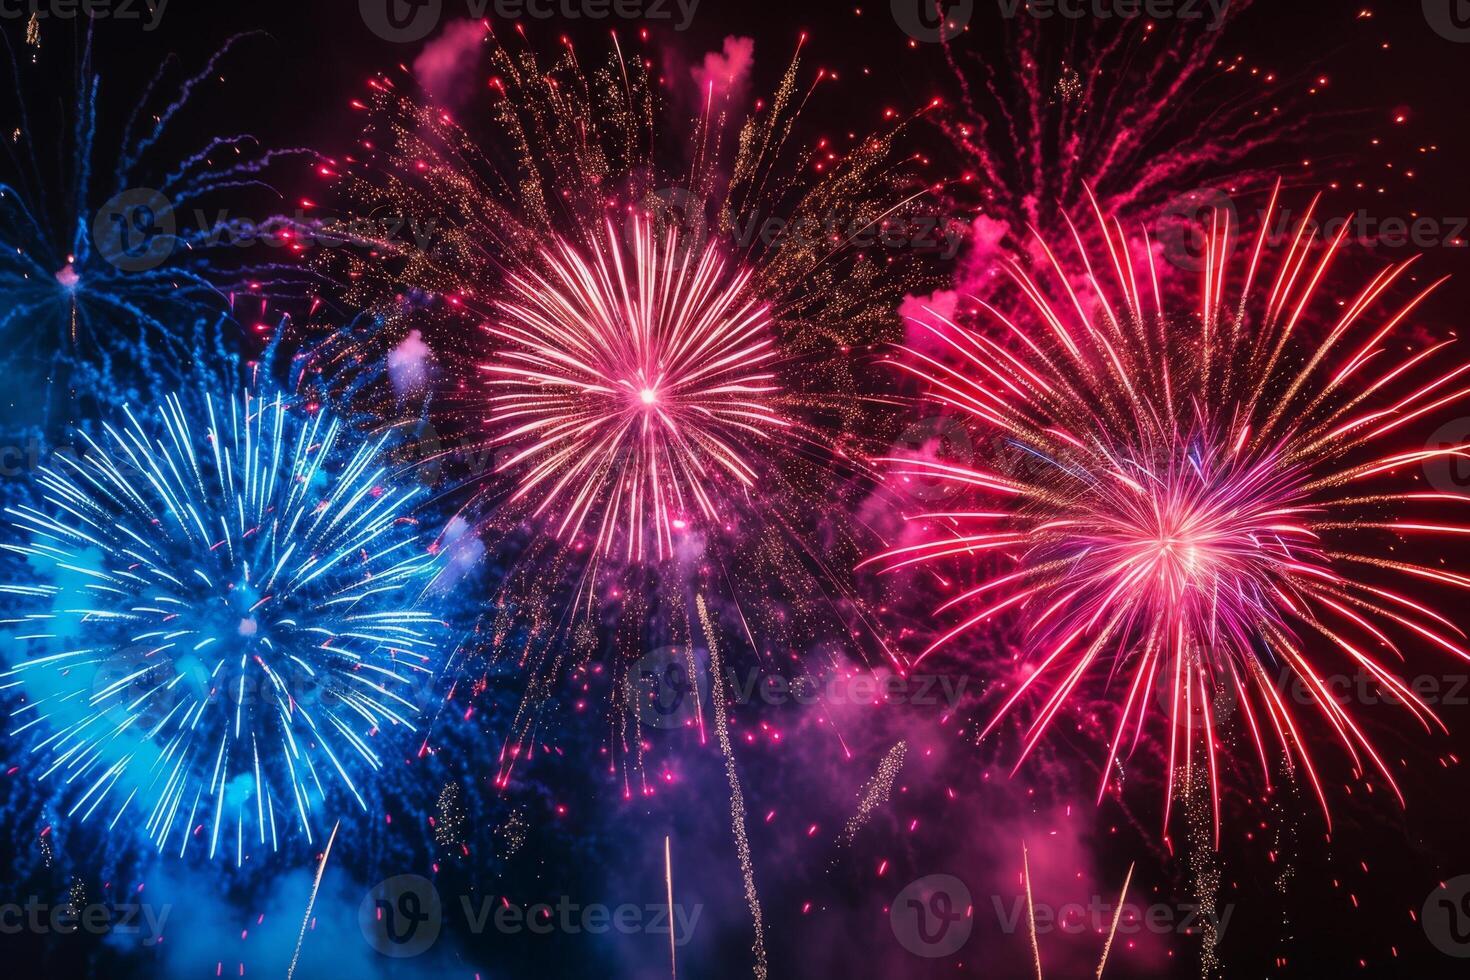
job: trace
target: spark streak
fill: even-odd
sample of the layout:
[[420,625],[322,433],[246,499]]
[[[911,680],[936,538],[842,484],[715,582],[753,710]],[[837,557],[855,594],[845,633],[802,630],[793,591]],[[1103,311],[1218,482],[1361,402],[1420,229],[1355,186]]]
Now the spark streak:
[[[1005,610],[1029,618],[1029,669],[994,714],[987,735],[1025,699],[1036,700],[1017,768],[1063,710],[1100,674],[1117,704],[1097,798],[1107,793],[1116,763],[1146,745],[1166,748],[1163,826],[1167,835],[1176,774],[1198,764],[1208,776],[1216,844],[1220,834],[1219,762],[1227,719],[1243,729],[1270,786],[1269,743],[1306,775],[1332,825],[1305,718],[1277,688],[1299,679],[1320,722],[1341,744],[1359,781],[1372,769],[1402,802],[1393,772],[1363,728],[1329,688],[1323,650],[1368,676],[1425,729],[1442,725],[1433,710],[1397,676],[1381,652],[1402,660],[1402,636],[1470,661],[1463,630],[1415,598],[1390,587],[1394,574],[1452,589],[1470,589],[1470,577],[1421,561],[1392,558],[1396,541],[1459,537],[1467,526],[1457,521],[1382,520],[1445,502],[1444,495],[1411,492],[1393,475],[1438,459],[1470,458],[1470,443],[1405,452],[1384,447],[1385,437],[1469,395],[1470,364],[1431,366],[1444,345],[1391,339],[1440,283],[1433,282],[1402,302],[1385,299],[1414,261],[1391,264],[1333,309],[1320,309],[1346,229],[1322,242],[1310,207],[1268,280],[1274,193],[1246,265],[1228,260],[1237,242],[1229,213],[1211,222],[1197,308],[1181,312],[1146,283],[1157,280],[1153,251],[1136,255],[1128,237],[1093,204],[1105,249],[1065,261],[1040,240],[1042,276],[1013,261],[1009,274],[1029,300],[1029,314],[1010,318],[981,301],[1011,345],[931,311],[920,323],[943,347],[938,353],[906,348],[896,366],[926,384],[932,400],[996,434],[1014,451],[976,466],[922,458],[888,459],[894,477],[922,476],[999,505],[906,514],[919,536],[870,560],[890,573],[912,566],[957,570],[980,579],[938,606],[962,614],[917,654],[917,661],[960,641]],[[981,559],[1000,554],[1012,569],[993,576]],[[1149,742],[1151,702],[1168,736]],[[1232,720],[1220,703],[1241,707]]]
[[142,416],[125,407],[126,427],[105,426],[102,441],[80,432],[81,456],[61,455],[37,472],[42,504],[6,510],[29,542],[4,546],[39,572],[34,579],[0,584],[14,611],[5,621],[20,656],[0,680],[25,686],[27,701],[13,713],[13,736],[34,729],[43,734],[29,752],[49,759],[37,779],[57,778],[71,802],[67,813],[85,820],[111,798],[111,829],[134,802],[146,808],[135,822],[160,850],[173,840],[181,855],[197,837],[214,857],[223,836],[242,864],[248,842],[272,849],[295,828],[308,844],[331,802],[349,798],[365,813],[369,779],[384,766],[382,729],[412,730],[435,661],[437,621],[418,604],[436,566],[403,511],[415,492],[387,485],[378,443],[347,446],[338,421],[247,392],[222,404],[209,394],[189,405],[177,394]]
[[292,980],[311,919],[313,909],[331,850],[340,825],[340,820],[333,827],[317,869],[295,948],[286,976],[287,980]]

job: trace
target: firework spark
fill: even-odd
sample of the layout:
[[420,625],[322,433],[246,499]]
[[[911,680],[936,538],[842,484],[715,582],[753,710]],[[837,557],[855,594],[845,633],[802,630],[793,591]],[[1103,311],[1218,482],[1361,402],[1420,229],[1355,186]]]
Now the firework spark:
[[[109,147],[98,138],[108,122],[97,115],[101,83],[92,61],[92,38],[89,32],[81,46],[65,130],[72,134],[51,152],[37,152],[47,141],[33,132],[33,119],[47,124],[57,109],[42,99],[33,114],[26,95],[49,88],[17,55],[4,35],[16,128],[0,167],[0,285],[9,300],[0,314],[0,328],[15,351],[39,346],[42,362],[82,344],[115,354],[122,338],[186,348],[173,326],[220,313],[234,292],[302,288],[310,279],[300,267],[274,262],[254,264],[225,261],[250,228],[223,223],[215,227],[187,227],[189,214],[203,215],[221,194],[255,188],[275,196],[267,177],[276,162],[309,154],[299,149],[260,150],[249,134],[218,135],[181,153],[174,152],[175,136],[204,85],[221,77],[226,59],[243,38],[231,38],[196,72],[168,85],[177,61],[166,58],[125,120],[119,144]],[[148,364],[147,349],[131,352],[138,364]]]
[[[1241,727],[1270,785],[1273,744],[1290,767],[1302,768],[1327,812],[1307,710],[1337,737],[1363,781],[1371,767],[1398,794],[1390,766],[1329,685],[1323,658],[1334,649],[1350,669],[1363,671],[1428,729],[1438,718],[1386,663],[1409,638],[1470,660],[1461,629],[1395,584],[1393,578],[1450,589],[1470,588],[1470,577],[1391,553],[1405,541],[1464,536],[1470,527],[1413,515],[1464,499],[1406,488],[1394,476],[1436,458],[1470,455],[1470,445],[1404,450],[1386,442],[1470,392],[1462,385],[1470,364],[1432,367],[1449,342],[1419,345],[1393,338],[1438,282],[1398,305],[1384,298],[1413,260],[1387,267],[1330,313],[1317,311],[1346,232],[1319,242],[1312,207],[1293,231],[1274,277],[1267,274],[1274,193],[1247,263],[1229,259],[1237,238],[1228,213],[1211,222],[1198,307],[1180,312],[1159,296],[1151,251],[1137,257],[1120,227],[1097,216],[1107,250],[1069,265],[1040,243],[1054,280],[1013,262],[1010,274],[1031,302],[1029,314],[1012,319],[990,309],[1012,346],[934,315],[926,324],[950,360],[908,350],[897,365],[929,386],[932,398],[999,436],[1007,448],[988,468],[937,459],[890,459],[893,478],[944,480],[977,502],[905,516],[924,534],[871,560],[889,571],[912,567],[979,575],[937,608],[958,621],[941,629],[918,659],[950,646],[1008,610],[1028,617],[1030,670],[1001,705],[986,734],[1024,700],[1037,699],[1020,758],[1024,760],[1064,708],[1100,674],[1117,710],[1098,799],[1158,719],[1168,729],[1164,832],[1177,780],[1201,744],[1218,842],[1224,704],[1239,703]],[[1280,689],[1282,681],[1301,682],[1308,708],[1293,705]]]
[[[905,293],[932,283],[908,254],[885,252],[879,230],[914,217],[934,187],[895,146],[916,115],[886,110],[875,134],[813,138],[801,124],[803,107],[835,79],[823,70],[804,86],[798,51],[771,96],[748,105],[740,93],[658,76],[659,51],[629,49],[617,34],[605,63],[588,69],[569,40],[552,58],[503,45],[486,25],[489,118],[461,121],[407,79],[390,73],[371,80],[358,151],[323,168],[354,214],[412,214],[436,232],[426,247],[376,235],[329,255],[361,306],[381,315],[385,348],[415,331],[442,374],[432,395],[439,467],[464,495],[463,519],[508,566],[486,625],[487,659],[510,653],[534,681],[515,729],[529,734],[552,699],[548,680],[612,647],[614,690],[626,690],[623,673],[653,646],[685,647],[696,628],[692,594],[736,608],[730,620],[755,652],[812,647],[829,634],[878,636],[877,623],[847,574],[867,549],[849,508],[871,493],[876,477],[866,460],[885,425],[896,428],[896,406],[865,397],[860,368],[900,327],[892,313]],[[642,753],[636,722],[618,733],[628,756]],[[502,782],[525,745],[508,747]]]
[[497,305],[501,316],[485,329],[505,343],[502,356],[483,367],[490,381],[491,424],[503,430],[498,439],[518,449],[501,468],[530,464],[510,500],[536,499],[535,514],[560,506],[557,534],[570,542],[582,534],[600,501],[603,515],[595,535],[597,549],[607,552],[621,540],[628,560],[664,559],[674,550],[674,536],[698,515],[715,526],[721,521],[721,481],[749,490],[758,478],[752,456],[773,431],[787,425],[770,404],[776,388],[770,366],[776,356],[767,308],[748,294],[749,271],[730,271],[715,244],[698,253],[681,248],[677,228],[670,227],[663,240],[641,220],[633,221],[631,254],[625,256],[611,225],[605,227],[609,252],[586,257],[565,242],[543,256],[549,273],[531,278],[510,276],[511,297]]
[[24,687],[27,702],[13,713],[13,735],[39,730],[31,755],[46,759],[36,779],[58,779],[73,817],[110,809],[109,830],[132,812],[159,850],[172,844],[182,853],[201,836],[213,858],[224,836],[240,864],[250,843],[275,849],[281,836],[314,840],[314,829],[348,798],[366,810],[365,784],[383,765],[380,728],[413,729],[417,696],[432,675],[435,621],[416,605],[435,565],[402,513],[413,493],[385,486],[376,444],[344,448],[337,421],[294,411],[279,397],[264,402],[247,392],[229,403],[201,396],[197,412],[173,395],[142,419],[126,408],[127,424],[96,441],[79,432],[85,452],[40,468],[41,505],[7,510],[27,542],[6,547],[34,569],[34,579],[0,586],[17,611],[4,622],[20,655],[4,679]]
[[[1027,228],[1057,229],[1054,217],[1086,206],[1088,192],[1095,194],[1108,213],[1125,220],[1156,209],[1183,190],[1212,183],[1220,174],[1231,174],[1231,193],[1269,185],[1268,168],[1261,163],[1262,151],[1276,152],[1303,132],[1303,121],[1282,105],[1277,74],[1216,53],[1228,23],[1245,13],[1250,3],[1235,3],[1210,30],[1156,30],[1156,24],[1119,22],[1115,28],[1059,39],[1032,17],[996,25],[993,36],[1004,39],[1007,69],[998,71],[989,52],[961,50],[955,41],[944,46],[961,98],[944,116],[943,129],[970,164],[985,202],[984,212],[1010,247],[1024,247]],[[1271,95],[1272,101],[1230,85],[1233,79]]]

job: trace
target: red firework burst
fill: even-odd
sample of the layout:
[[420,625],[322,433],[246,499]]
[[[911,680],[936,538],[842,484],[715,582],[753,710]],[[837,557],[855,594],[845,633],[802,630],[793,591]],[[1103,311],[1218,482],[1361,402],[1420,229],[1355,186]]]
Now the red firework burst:
[[663,559],[673,552],[675,532],[695,518],[718,525],[724,505],[714,486],[724,484],[738,494],[754,485],[758,473],[751,457],[757,445],[788,425],[771,404],[777,388],[770,366],[776,355],[767,306],[754,300],[748,289],[750,271],[731,268],[714,242],[699,250],[684,247],[672,225],[662,239],[642,220],[633,220],[627,248],[609,223],[588,251],[561,241],[539,256],[544,270],[525,269],[508,277],[510,297],[496,304],[496,316],[485,328],[498,342],[497,359],[483,366],[492,392],[490,420],[497,442],[515,449],[500,469],[524,468],[510,499],[532,501],[537,517],[556,509],[556,535],[569,542],[595,526],[595,548],[603,553],[618,547],[629,560]]
[[[923,533],[871,560],[886,569],[975,567],[981,553],[995,553],[1010,564],[938,606],[952,621],[919,657],[945,647],[1004,612],[1025,612],[1030,632],[1028,673],[998,710],[986,733],[1023,700],[1035,705],[1020,758],[1024,760],[1065,705],[1098,679],[1118,704],[1099,799],[1119,762],[1137,750],[1151,724],[1150,703],[1169,729],[1165,830],[1177,772],[1203,744],[1218,834],[1222,697],[1236,703],[1269,785],[1271,745],[1306,772],[1325,811],[1328,804],[1308,745],[1314,716],[1344,745],[1359,780],[1371,765],[1403,801],[1382,754],[1327,683],[1332,659],[1364,672],[1427,727],[1438,718],[1389,666],[1406,637],[1469,659],[1462,630],[1390,579],[1470,589],[1467,575],[1388,556],[1395,540],[1470,534],[1467,526],[1403,515],[1429,506],[1465,503],[1461,496],[1404,489],[1394,474],[1437,457],[1470,455],[1470,445],[1390,451],[1385,440],[1470,392],[1462,382],[1470,364],[1429,367],[1450,341],[1418,348],[1395,336],[1437,282],[1401,305],[1373,315],[1414,260],[1387,267],[1331,314],[1317,312],[1346,231],[1319,243],[1312,208],[1295,229],[1273,278],[1266,276],[1275,194],[1246,264],[1229,260],[1235,243],[1228,215],[1212,223],[1197,310],[1170,311],[1158,288],[1152,251],[1135,257],[1120,226],[1108,223],[1094,204],[1106,253],[1089,256],[1078,235],[1078,262],[1066,264],[1041,242],[1054,280],[1013,264],[1010,271],[1031,309],[1013,320],[984,306],[1010,340],[1005,343],[936,315],[928,326],[945,353],[906,350],[897,366],[927,384],[931,398],[998,436],[1007,449],[989,467],[914,458],[888,460],[893,478],[943,481],[986,504],[906,515]],[[1293,705],[1279,688],[1287,676],[1307,690],[1306,705]]]

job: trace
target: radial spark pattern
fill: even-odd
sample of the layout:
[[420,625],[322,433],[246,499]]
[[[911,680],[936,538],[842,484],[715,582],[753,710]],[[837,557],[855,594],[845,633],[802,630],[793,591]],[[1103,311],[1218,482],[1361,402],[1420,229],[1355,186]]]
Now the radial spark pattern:
[[571,540],[595,522],[597,549],[621,548],[629,559],[664,558],[674,549],[674,531],[697,518],[719,522],[722,494],[711,492],[710,483],[728,483],[735,491],[753,486],[758,475],[750,455],[772,431],[786,425],[770,403],[776,388],[769,364],[775,356],[767,309],[748,294],[749,273],[730,269],[714,243],[698,251],[683,247],[673,225],[661,240],[643,221],[633,221],[627,252],[609,224],[600,251],[588,256],[563,241],[542,256],[547,272],[510,276],[511,298],[497,305],[499,316],[486,328],[504,344],[500,358],[484,366],[491,388],[492,424],[505,427],[500,439],[515,449],[502,468],[525,468],[512,499],[536,500],[536,514],[557,508],[557,534]]
[[336,421],[246,394],[229,403],[202,396],[194,413],[176,395],[140,418],[127,409],[127,424],[95,441],[80,433],[82,451],[40,469],[41,505],[8,511],[27,542],[6,548],[29,563],[30,580],[0,586],[16,618],[5,620],[14,653],[7,681],[24,689],[23,705],[14,712],[12,734],[34,733],[29,756],[40,780],[54,780],[68,816],[105,815],[109,828],[141,825],[159,849],[204,846],[212,858],[224,843],[239,863],[255,848],[298,835],[314,842],[344,804],[365,808],[373,774],[391,761],[382,729],[410,729],[433,677],[435,622],[417,604],[433,564],[403,511],[411,495],[383,485],[377,445],[345,447]]
[[1069,702],[1102,692],[1116,707],[1100,798],[1140,744],[1168,745],[1165,829],[1176,776],[1202,747],[1219,827],[1219,755],[1231,740],[1221,728],[1227,716],[1242,744],[1253,745],[1269,783],[1273,750],[1306,773],[1326,809],[1321,775],[1310,751],[1314,724],[1337,736],[1360,779],[1372,768],[1397,793],[1391,768],[1332,682],[1334,674],[1364,674],[1428,728],[1435,714],[1392,670],[1405,640],[1467,658],[1463,633],[1418,594],[1426,588],[1470,589],[1470,580],[1421,554],[1422,542],[1470,534],[1463,524],[1420,517],[1426,509],[1463,506],[1464,497],[1404,487],[1427,460],[1468,454],[1470,445],[1395,449],[1439,409],[1470,394],[1462,384],[1470,365],[1432,366],[1449,342],[1422,344],[1398,336],[1433,284],[1400,306],[1386,299],[1413,261],[1390,266],[1332,308],[1331,269],[1344,237],[1318,243],[1310,210],[1281,251],[1269,246],[1275,196],[1247,261],[1231,261],[1235,232],[1222,214],[1210,230],[1200,303],[1194,312],[1172,311],[1161,301],[1151,256],[1134,256],[1122,231],[1099,218],[1108,252],[1068,263],[1046,248],[1048,274],[1011,269],[1031,308],[1014,322],[994,313],[1007,344],[934,315],[927,324],[944,353],[906,351],[899,366],[928,385],[933,399],[997,436],[995,465],[913,458],[891,460],[893,478],[936,480],[957,490],[963,504],[909,516],[920,533],[873,560],[890,571],[913,566],[977,579],[938,607],[950,619],[922,655],[951,646],[999,615],[1024,615],[1030,632],[1030,664],[986,731],[1022,703],[1033,706],[1023,759]]

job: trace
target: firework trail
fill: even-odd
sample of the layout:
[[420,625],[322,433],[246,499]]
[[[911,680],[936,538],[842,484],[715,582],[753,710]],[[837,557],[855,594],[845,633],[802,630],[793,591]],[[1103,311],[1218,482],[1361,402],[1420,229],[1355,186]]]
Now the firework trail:
[[[891,458],[891,478],[941,480],[964,491],[952,506],[904,515],[918,537],[869,561],[888,571],[924,568],[957,585],[935,612],[948,619],[917,659],[962,641],[998,615],[1025,615],[1029,628],[1026,666],[985,733],[1025,702],[1033,707],[1020,760],[1031,752],[1064,708],[1100,682],[1114,713],[1098,800],[1140,745],[1166,745],[1165,835],[1177,776],[1200,754],[1218,843],[1223,716],[1238,702],[1241,729],[1270,786],[1273,745],[1292,770],[1304,770],[1326,814],[1327,800],[1312,749],[1314,719],[1341,744],[1359,781],[1374,770],[1402,801],[1389,766],[1359,723],[1327,686],[1329,656],[1370,677],[1427,730],[1439,719],[1391,668],[1405,639],[1468,659],[1463,632],[1442,614],[1398,588],[1395,579],[1447,589],[1470,588],[1466,575],[1394,554],[1404,543],[1452,540],[1470,532],[1464,524],[1418,515],[1462,503],[1462,498],[1407,487],[1401,474],[1434,459],[1466,456],[1470,445],[1405,450],[1390,443],[1467,394],[1465,363],[1434,366],[1451,341],[1417,345],[1400,332],[1437,282],[1400,304],[1387,297],[1414,261],[1387,266],[1355,293],[1329,286],[1346,231],[1319,242],[1311,207],[1283,250],[1268,246],[1275,195],[1247,261],[1230,259],[1236,233],[1227,214],[1213,220],[1197,306],[1183,310],[1160,298],[1151,251],[1140,260],[1119,228],[1097,215],[1106,250],[1063,261],[1043,242],[1042,273],[1012,262],[1010,273],[1032,307],[1014,320],[990,309],[1013,346],[935,315],[926,326],[953,360],[906,349],[897,366],[927,385],[932,398],[1005,441],[987,468],[935,459]],[[1282,695],[1285,682],[1301,683],[1306,708]],[[1159,724],[1168,736],[1149,742]]]
[[313,880],[301,927],[287,972],[287,980],[292,980],[298,963],[302,946],[311,921],[311,917],[327,862],[340,825],[339,821],[334,826],[329,836]]
[[839,838],[842,843],[851,844],[859,830],[867,824],[877,809],[888,804],[894,783],[902,769],[908,750],[908,741],[900,740],[884,755],[875,773],[865,785],[860,796],[857,810],[847,821]]
[[1030,945],[1036,974],[1036,980],[1044,980],[1038,940],[1032,885],[1029,867],[1029,853],[1023,840],[1022,845],[1023,871],[1022,870],[1026,902]]
[[1077,212],[1086,205],[1089,187],[1107,213],[1125,222],[1155,213],[1164,203],[1187,189],[1212,186],[1226,173],[1231,194],[1270,186],[1263,150],[1279,158],[1283,146],[1301,134],[1305,123],[1278,102],[1232,84],[1236,79],[1269,92],[1281,82],[1273,73],[1250,72],[1240,57],[1228,58],[1216,53],[1229,28],[1251,5],[1233,2],[1219,23],[1196,29],[1177,21],[1166,29],[1140,18],[1108,30],[1059,36],[1033,17],[1016,17],[994,32],[1005,39],[1005,68],[978,52],[960,52],[953,42],[944,46],[961,98],[942,117],[943,130],[973,169],[995,243],[1017,251],[1029,245],[1027,228],[1063,235],[1055,215]]
[[[243,38],[234,37],[170,91],[177,60],[166,59],[123,119],[115,146],[109,144],[116,124],[105,111],[101,78],[94,69],[91,33],[84,36],[69,84],[74,94],[68,114],[32,113],[24,93],[50,89],[50,80],[31,77],[42,68],[19,56],[7,33],[0,32],[6,47],[15,129],[4,134],[4,154],[0,156],[0,291],[8,299],[0,315],[0,331],[12,348],[44,362],[79,349],[108,360],[125,351],[134,371],[149,371],[151,346],[177,343],[176,326],[219,315],[235,292],[283,289],[308,282],[304,269],[288,263],[245,264],[225,262],[225,255],[238,255],[238,235],[255,226],[186,227],[186,214],[204,211],[222,193],[256,189],[274,196],[266,175],[276,161],[304,154],[301,150],[263,150],[246,134],[218,135],[180,155],[174,137],[202,87],[221,75],[225,58]],[[38,155],[38,148],[54,144],[56,152]]]
[[97,440],[79,432],[83,453],[60,456],[38,471],[39,504],[6,510],[26,542],[4,548],[27,562],[27,577],[0,586],[14,610],[6,620],[13,667],[2,678],[25,695],[12,714],[12,737],[32,732],[37,782],[54,780],[67,817],[85,820],[103,808],[109,829],[139,825],[160,851],[199,842],[213,859],[223,840],[239,865],[255,845],[274,850],[283,839],[314,840],[317,827],[353,803],[366,811],[369,786],[393,749],[387,730],[410,731],[434,676],[436,621],[419,603],[436,565],[404,510],[415,494],[386,485],[377,444],[345,445],[338,421],[244,392],[233,400],[169,398],[141,417],[124,408],[127,423]]
[[1112,919],[1096,973],[1096,980],[1102,980],[1105,969],[1122,916],[1135,866],[1131,862],[1124,880]]
[[[671,860],[671,839],[667,834],[664,843],[664,854],[666,889],[666,897],[668,912],[672,923],[674,914],[672,865]],[[671,977],[677,980],[677,947],[671,927],[670,934],[670,951]]]
[[709,645],[716,682],[713,686],[716,731],[730,790],[730,806],[732,833],[741,869],[745,896],[752,918],[754,933],[752,950],[754,957],[753,973],[757,980],[766,980],[768,968],[764,937],[763,917],[756,885],[747,828],[747,813],[734,757],[722,681],[724,674],[720,671],[719,644],[713,623],[702,597],[696,597],[696,603],[700,622]]

